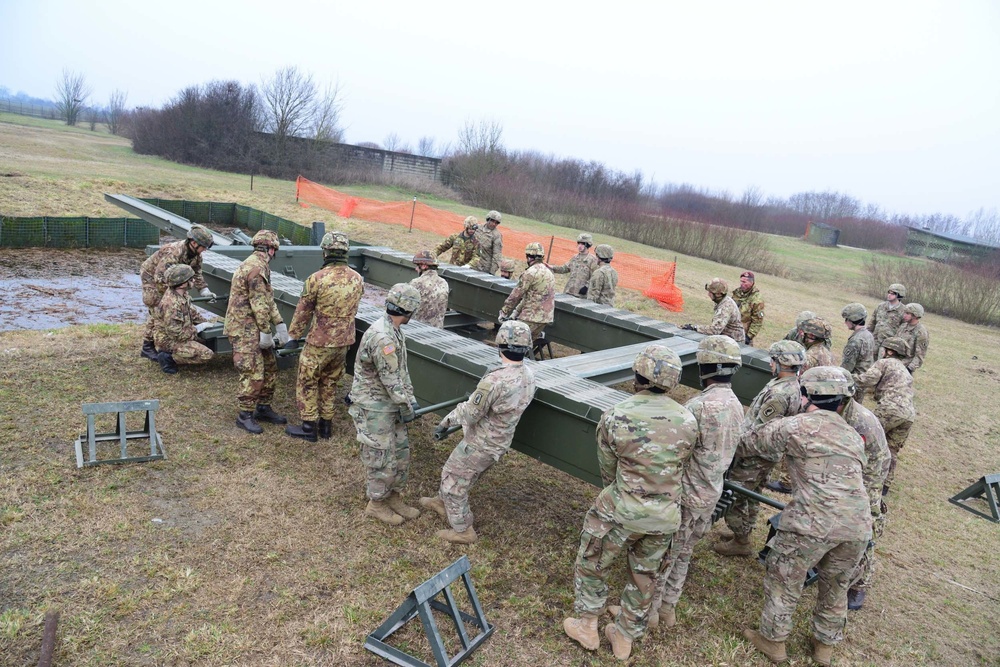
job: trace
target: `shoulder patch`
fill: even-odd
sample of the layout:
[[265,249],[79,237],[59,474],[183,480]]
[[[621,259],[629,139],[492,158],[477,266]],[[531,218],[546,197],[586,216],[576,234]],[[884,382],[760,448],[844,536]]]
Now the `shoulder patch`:
[[390,343],[382,348],[382,352],[386,357],[395,353],[396,349],[395,345]]

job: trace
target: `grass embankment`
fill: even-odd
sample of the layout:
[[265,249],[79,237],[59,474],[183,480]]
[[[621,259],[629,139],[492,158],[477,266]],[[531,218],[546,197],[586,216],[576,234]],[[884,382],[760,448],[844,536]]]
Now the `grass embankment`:
[[[606,644],[596,656],[582,651],[562,635],[561,620],[572,608],[572,570],[581,519],[597,490],[514,452],[481,481],[471,496],[481,542],[463,551],[441,545],[431,536],[442,522],[428,515],[394,530],[363,518],[362,472],[350,423],[341,407],[333,441],[311,446],[286,438],[276,426],[254,439],[233,427],[236,376],[227,357],[170,378],[138,356],[139,327],[104,325],[0,334],[0,626],[0,655],[5,665],[36,662],[45,611],[62,610],[56,665],[381,665],[361,648],[363,638],[402,601],[410,589],[466,552],[495,634],[468,662],[473,665],[607,665],[616,664]],[[985,474],[1000,471],[1000,432],[994,417],[1000,374],[1000,331],[927,315],[932,342],[928,361],[916,378],[920,414],[902,456],[876,583],[864,611],[851,613],[838,665],[999,665],[1000,557],[997,526],[948,504],[947,498]],[[50,123],[14,124],[0,116],[0,174],[20,173],[0,179],[0,211],[15,215],[120,215],[100,197],[104,191],[195,200],[236,201],[305,223],[319,217],[361,239],[415,250],[436,240],[427,235],[349,220],[295,205],[293,184],[257,178],[251,194],[248,177],[198,170],[132,154],[122,140]],[[657,632],[638,645],[630,665],[763,665],[738,632],[755,621],[760,611],[762,568],[750,560],[725,560],[710,551],[711,537],[698,547],[674,632]],[[782,337],[799,310],[810,308],[837,322],[841,306],[853,300],[867,303],[858,267],[865,253],[830,251],[779,239],[793,276],[758,280],[769,305],[761,345]],[[160,398],[159,423],[170,459],[158,463],[76,470],[71,446],[84,427],[80,402]],[[689,300],[686,314],[666,314],[650,300],[627,293],[624,306],[675,322],[708,320],[711,305],[701,286],[716,274],[736,282],[736,269],[681,255],[678,282]],[[433,493],[451,445],[432,443],[430,419],[414,424],[411,496]],[[795,665],[808,665],[808,622],[816,590],[804,594],[789,649]],[[288,414],[294,412],[294,374],[282,372],[275,405]],[[562,228],[504,216],[511,228],[566,235]],[[631,252],[672,259],[673,253],[597,236]],[[411,195],[372,188],[346,189],[387,200]],[[409,651],[424,645],[418,631],[401,637]],[[615,595],[625,583],[621,561],[611,575]],[[834,349],[840,351],[847,335],[836,327]],[[458,212],[484,213],[449,203]]]

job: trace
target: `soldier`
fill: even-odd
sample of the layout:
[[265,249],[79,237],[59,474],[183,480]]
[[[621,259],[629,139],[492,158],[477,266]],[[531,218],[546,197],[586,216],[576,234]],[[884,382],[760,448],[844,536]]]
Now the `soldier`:
[[500,261],[499,268],[500,277],[507,279],[512,279],[516,266],[514,260],[507,258],[505,258]]
[[633,641],[645,633],[657,575],[661,572],[672,537],[680,525],[681,511],[677,501],[681,491],[681,475],[696,442],[698,425],[691,412],[665,395],[678,384],[682,366],[676,353],[664,346],[655,343],[646,347],[633,362],[636,394],[605,412],[597,426],[598,457],[604,486],[584,520],[574,579],[576,617],[564,619],[564,632],[588,650],[597,650],[600,642],[597,631],[598,617],[604,610],[608,590],[606,582],[613,562],[622,551],[627,551],[630,582],[621,594],[621,611],[603,630],[618,660],[628,659]]
[[190,284],[200,291],[200,296],[214,299],[216,295],[210,291],[206,284],[201,271],[202,264],[201,253],[212,247],[214,240],[212,233],[206,228],[200,225],[193,225],[187,233],[187,239],[166,244],[143,262],[140,269],[143,297],[143,303],[149,308],[149,316],[145,326],[141,356],[154,361],[159,361],[154,342],[154,310],[168,286],[165,281],[165,271],[175,264],[186,264],[192,268],[194,276]]
[[517,285],[505,301],[497,317],[501,323],[508,319],[519,319],[530,326],[533,339],[538,339],[546,325],[554,321],[554,305],[555,289],[554,276],[543,261],[544,252],[540,243],[532,242],[527,244],[525,252],[528,268],[518,279]]
[[[805,360],[805,351],[798,342],[782,340],[771,345],[769,351],[772,379],[753,400],[744,418],[741,438],[773,420],[798,414],[801,406],[798,372]],[[748,500],[742,496],[737,496],[732,506],[725,516],[725,522],[732,532],[732,537],[725,537],[712,548],[716,553],[726,556],[751,556],[750,534],[755,526],[759,506],[757,502]],[[758,457],[736,455],[730,469],[729,480],[752,491],[758,491],[765,481],[774,465],[771,461]]]
[[873,411],[883,428],[891,455],[891,462],[881,494],[886,496],[893,480],[899,452],[904,445],[914,420],[915,414],[913,403],[913,378],[901,359],[907,352],[906,342],[897,337],[890,337],[883,342],[884,357],[876,361],[866,372],[853,375],[856,384],[862,388],[873,388],[876,405]]
[[197,335],[213,324],[208,322],[193,308],[187,291],[194,277],[194,271],[188,264],[178,263],[168,268],[163,276],[167,288],[154,310],[154,341],[159,363],[164,373],[173,374],[178,372],[177,364],[185,365],[206,363],[213,358],[214,352],[199,341]]
[[803,334],[803,344],[806,349],[806,360],[801,370],[804,371],[817,366],[832,366],[836,364],[828,342],[831,336],[831,327],[824,319],[817,317],[806,320],[801,327]]
[[445,313],[448,309],[448,301],[450,289],[447,281],[437,274],[438,263],[430,251],[424,250],[414,255],[413,260],[418,276],[409,282],[421,295],[419,308],[412,315],[413,320],[425,323],[438,328],[444,328]]
[[436,257],[451,248],[450,263],[457,266],[476,265],[479,260],[479,245],[475,234],[479,227],[477,218],[468,215],[464,222],[464,228],[462,232],[450,236],[436,247],[433,254]]
[[728,284],[719,278],[713,278],[713,280],[704,286],[711,300],[716,304],[712,322],[709,326],[697,326],[690,324],[685,324],[680,328],[710,335],[727,335],[740,344],[744,344],[746,339],[741,320],[740,311],[736,303],[728,294]]
[[740,287],[732,291],[732,296],[739,308],[742,323],[745,333],[745,344],[752,345],[754,339],[759,333],[763,325],[765,304],[759,290],[755,285],[755,274],[751,271],[744,271],[740,276]]
[[478,539],[473,524],[473,514],[469,506],[469,491],[480,477],[509,450],[519,419],[536,392],[533,372],[523,364],[523,358],[531,351],[532,341],[529,327],[521,321],[507,321],[501,324],[497,337],[501,366],[487,372],[480,381],[471,397],[448,414],[435,429],[435,434],[444,434],[451,426],[462,425],[464,437],[449,457],[442,470],[439,494],[434,497],[422,497],[419,502],[422,506],[436,512],[450,524],[451,528],[437,531],[438,537],[455,544],[472,544]]
[[407,481],[410,455],[406,423],[413,421],[416,404],[408,370],[405,337],[400,327],[407,323],[420,303],[420,293],[408,283],[398,283],[390,289],[386,299],[386,316],[371,325],[362,337],[355,362],[353,384],[349,395],[350,409],[361,448],[361,460],[366,469],[366,494],[369,499],[365,514],[390,525],[400,525],[404,520],[418,517],[421,511],[405,504],[399,493]]
[[745,629],[743,635],[774,663],[787,660],[785,641],[793,628],[793,617],[809,569],[815,566],[819,573],[818,593],[812,621],[814,662],[826,666],[831,665],[833,649],[843,638],[847,612],[847,593],[852,572],[863,554],[872,533],[868,496],[863,483],[863,471],[867,461],[862,437],[840,416],[853,391],[839,372],[836,379],[817,368],[805,371],[800,378],[802,411],[797,415],[771,422],[748,434],[739,445],[740,454],[776,461],[785,456],[793,479],[793,498],[779,518],[766,562],[764,585],[765,601],[758,630]]
[[501,233],[497,229],[501,222],[501,214],[495,210],[490,210],[485,219],[485,225],[476,232],[475,237],[479,247],[478,261],[471,265],[477,270],[496,275],[502,255],[503,242]]
[[803,311],[798,314],[795,323],[795,327],[789,330],[784,339],[794,341],[800,344],[804,344],[804,335],[801,328],[804,322],[817,316],[813,311]]
[[[279,249],[278,235],[273,231],[262,229],[255,234],[251,241],[254,251],[239,267],[233,276],[223,332],[229,339],[233,350],[233,363],[239,374],[239,389],[237,398],[239,409],[236,425],[253,434],[263,433],[260,421],[276,424],[287,424],[287,419],[273,410],[270,405],[276,385],[278,369],[274,349],[276,335],[279,344],[283,345],[289,341],[288,331],[275,304],[270,279],[269,263]],[[276,331],[272,335],[272,324]]]
[[550,267],[552,272],[562,274],[569,273],[570,275],[564,289],[564,293],[583,298],[587,295],[588,283],[593,272],[598,266],[598,259],[588,252],[593,243],[592,235],[588,233],[582,233],[578,235],[577,245],[578,253],[574,256],[564,265]]
[[587,299],[596,303],[613,306],[618,282],[618,272],[610,265],[614,254],[612,246],[605,244],[600,244],[594,249],[598,262],[598,267],[592,274],[586,290]]
[[302,422],[301,426],[286,426],[286,434],[315,443],[321,437],[328,440],[332,435],[332,423],[338,383],[344,373],[347,351],[356,339],[355,318],[364,288],[362,276],[348,266],[349,239],[343,232],[331,232],[324,235],[320,245],[324,253],[323,267],[306,278],[289,331],[291,340],[283,347],[294,350],[309,329],[298,363],[296,393],[297,408]]
[[924,360],[929,344],[929,334],[926,328],[920,321],[924,314],[924,309],[920,303],[910,303],[903,306],[903,323],[899,328],[895,335],[903,340],[906,344],[907,350],[901,359],[908,371],[912,374],[923,365]]
[[[849,374],[864,372],[873,364],[876,348],[873,336],[865,325],[867,310],[863,304],[857,303],[850,303],[842,309],[842,315],[847,329],[852,332],[844,348],[841,365]],[[865,390],[858,388],[854,398],[859,404],[863,401]]]
[[884,340],[894,335],[902,323],[903,305],[901,300],[905,298],[906,292],[904,285],[896,283],[889,286],[887,292],[887,300],[879,304],[867,324],[867,328],[872,332],[877,346],[881,346]]

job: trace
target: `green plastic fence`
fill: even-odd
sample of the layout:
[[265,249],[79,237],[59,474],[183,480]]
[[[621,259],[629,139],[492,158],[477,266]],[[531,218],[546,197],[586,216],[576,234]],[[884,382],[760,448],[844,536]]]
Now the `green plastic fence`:
[[309,245],[311,241],[311,228],[254,208],[232,203],[204,202],[194,202],[182,200],[166,200],[149,198],[142,200],[185,218],[192,222],[202,224],[214,224],[245,228],[255,231],[262,229],[274,230],[280,237],[287,238],[295,245]]

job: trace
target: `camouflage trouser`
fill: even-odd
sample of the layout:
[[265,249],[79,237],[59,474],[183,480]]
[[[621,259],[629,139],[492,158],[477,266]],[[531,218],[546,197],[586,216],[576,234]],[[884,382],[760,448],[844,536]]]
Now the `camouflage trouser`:
[[366,469],[366,494],[369,499],[377,501],[384,500],[394,491],[398,491],[407,481],[410,458],[410,452],[406,426],[402,422],[398,412],[379,412],[371,411],[352,405],[349,412],[354,421],[357,432],[357,439],[361,447],[361,460]]
[[469,505],[469,491],[481,475],[496,462],[491,454],[471,446],[463,439],[450,455],[442,470],[440,496],[447,512],[449,523],[456,532],[463,532],[473,526],[474,517]]
[[232,346],[234,366],[239,373],[238,406],[241,411],[253,411],[258,404],[270,404],[273,397],[277,380],[278,367],[273,349],[260,350],[258,337],[229,337]]
[[627,550],[630,582],[625,586],[621,596],[621,612],[615,622],[618,629],[627,637],[637,639],[645,634],[657,576],[661,574],[673,534],[651,535],[631,532],[614,523],[602,521],[592,507],[584,519],[581,542],[575,566],[574,586],[575,592],[575,611],[580,614],[598,615],[603,612],[608,594],[607,579],[613,562],[623,550]]
[[296,400],[300,418],[304,421],[315,421],[320,418],[333,419],[338,383],[344,372],[348,347],[317,347],[307,343],[299,357],[296,390]]
[[171,345],[157,346],[158,351],[169,351],[175,362],[180,365],[190,365],[206,363],[214,357],[214,352],[206,346],[195,340],[190,340],[182,343]]
[[817,600],[813,613],[812,628],[814,637],[825,644],[832,645],[842,641],[847,614],[847,594],[852,574],[866,547],[868,540],[844,541],[821,539],[780,530],[769,542],[771,550],[767,557],[764,584],[765,601],[760,620],[760,633],[770,641],[784,642],[793,628],[793,615],[801,595],[808,570],[815,566],[819,573]]
[[682,506],[682,518],[678,530],[674,535],[670,551],[666,558],[666,567],[662,575],[658,576],[650,613],[656,613],[662,604],[676,606],[683,589],[695,545],[711,528],[714,506],[701,510],[695,510]]
[[891,485],[894,475],[897,463],[898,454],[905,444],[914,421],[879,411],[877,405],[874,411],[884,430],[891,457],[891,461],[888,474],[884,483],[887,487]]
[[530,328],[533,341],[538,339],[545,328],[548,324],[543,322],[534,322],[522,320]]
[[[735,459],[730,470],[729,480],[751,491],[759,491],[775,464],[770,461],[757,457],[744,457]],[[759,503],[755,501],[750,501],[740,494],[736,494],[734,502],[725,517],[725,522],[735,535],[743,537],[749,536],[756,523]]]
[[877,516],[873,516],[873,537],[869,542],[861,559],[852,574],[850,588],[860,590],[867,590],[873,581],[875,572],[875,550],[878,541],[884,531],[887,521],[885,504],[881,503],[881,511]]
[[154,339],[154,310],[162,298],[163,293],[158,290],[154,283],[146,284],[145,282],[142,286],[142,303],[148,307],[148,314],[143,333],[143,340],[152,342]]

